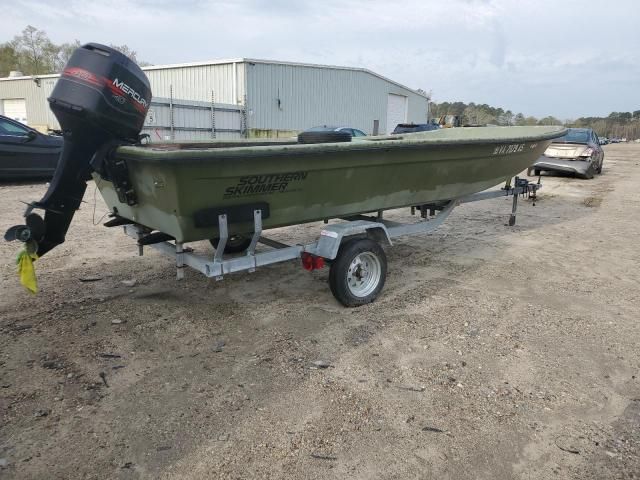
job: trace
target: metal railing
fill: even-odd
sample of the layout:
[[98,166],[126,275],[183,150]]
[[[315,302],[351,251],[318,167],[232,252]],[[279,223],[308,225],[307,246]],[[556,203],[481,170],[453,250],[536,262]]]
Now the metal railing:
[[211,102],[195,101],[173,98],[173,89],[170,88],[170,98],[158,97],[152,98],[147,116],[141,133],[149,134],[151,142],[178,141],[190,141],[220,139],[234,139],[246,137],[247,132],[246,121],[247,116],[245,108],[241,105],[215,103],[215,93],[211,91]]

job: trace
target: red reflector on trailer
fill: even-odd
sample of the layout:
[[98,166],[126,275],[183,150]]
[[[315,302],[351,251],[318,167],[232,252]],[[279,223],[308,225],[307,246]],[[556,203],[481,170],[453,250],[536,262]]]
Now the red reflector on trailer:
[[302,265],[305,270],[310,271],[323,268],[325,265],[324,258],[322,257],[315,256],[304,251],[301,256]]

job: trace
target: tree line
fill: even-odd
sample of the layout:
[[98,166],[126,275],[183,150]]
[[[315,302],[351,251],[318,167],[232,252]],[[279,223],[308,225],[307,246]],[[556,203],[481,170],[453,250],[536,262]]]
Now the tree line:
[[[11,71],[19,71],[26,75],[41,75],[61,72],[75,49],[81,46],[79,39],[73,42],[57,44],[50,40],[46,32],[29,25],[11,40],[0,44],[0,77],[7,77]],[[128,56],[141,66],[150,65],[146,62],[137,60],[137,53],[126,45],[111,45],[110,46]]]
[[545,125],[563,125],[568,127],[585,128],[592,128],[601,137],[636,139],[640,138],[640,109],[632,112],[612,112],[606,117],[582,117],[563,121],[551,116],[544,117],[539,119],[533,116],[526,116],[521,113],[514,114],[511,110],[506,110],[483,104],[456,102],[444,102],[438,103],[432,102],[430,106],[430,114],[432,118],[438,118],[444,115],[458,115],[461,119],[462,123],[468,125],[485,125],[489,124],[505,126],[513,125],[518,126]]
[[625,138],[629,140],[640,139],[640,110],[636,110],[632,112],[612,112],[606,117],[582,117],[572,121],[569,126],[593,128],[599,136],[613,138]]

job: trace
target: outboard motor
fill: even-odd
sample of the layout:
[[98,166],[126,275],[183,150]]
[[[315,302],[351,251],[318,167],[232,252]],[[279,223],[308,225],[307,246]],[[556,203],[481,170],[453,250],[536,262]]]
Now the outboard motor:
[[[92,171],[96,171],[104,177],[114,181],[118,194],[130,204],[135,204],[135,195],[129,187],[124,163],[109,162],[109,154],[117,145],[137,143],[151,100],[150,84],[144,72],[129,58],[116,50],[99,44],[90,43],[75,50],[60,77],[49,99],[50,107],[60,124],[64,139],[64,146],[54,176],[44,197],[38,202],[31,203],[25,214],[27,224],[13,226],[5,233],[5,239],[31,242],[32,248],[39,257],[63,242],[71,221],[83,198]],[[41,209],[45,211],[44,220],[32,210]]]

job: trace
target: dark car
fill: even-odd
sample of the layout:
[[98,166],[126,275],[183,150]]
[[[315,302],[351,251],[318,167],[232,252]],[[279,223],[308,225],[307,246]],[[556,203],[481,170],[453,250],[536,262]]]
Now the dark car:
[[25,178],[51,178],[56,168],[60,154],[62,150],[63,141],[62,137],[43,134],[19,122],[0,115],[0,180],[11,180]]
[[350,127],[343,126],[339,127],[335,126],[328,126],[324,125],[326,126],[321,126],[313,127],[309,129],[305,130],[305,132],[338,132],[349,133],[353,137],[361,137],[367,135],[363,131]]
[[542,171],[551,171],[572,173],[582,178],[593,178],[594,174],[602,172],[604,157],[604,153],[596,134],[592,129],[584,128],[570,128],[565,136],[554,139],[541,157],[529,169],[529,175],[533,171],[537,176]]
[[440,128],[437,124],[430,123],[422,124],[406,123],[398,124],[393,130],[392,134],[397,134],[412,133],[428,131],[437,130]]
[[310,128],[302,132],[297,137],[299,143],[314,143],[337,142],[350,142],[354,138],[363,137],[368,136],[363,131],[350,127],[329,126],[325,125]]

